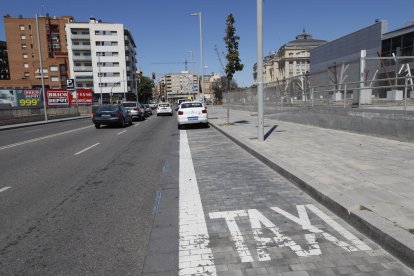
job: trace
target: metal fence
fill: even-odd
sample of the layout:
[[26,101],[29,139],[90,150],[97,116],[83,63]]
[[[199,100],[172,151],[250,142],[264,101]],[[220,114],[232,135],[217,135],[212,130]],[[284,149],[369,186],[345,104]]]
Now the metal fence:
[[[4,125],[13,123],[44,120],[44,108],[27,108],[14,108],[0,109],[0,125]],[[92,113],[92,106],[73,106],[71,107],[47,107],[47,113],[48,119],[51,119],[67,117],[73,117],[81,115],[87,115]]]
[[[414,109],[414,87],[411,77],[403,77],[378,79],[361,82],[351,82],[339,84],[316,85],[312,85],[312,78],[306,75],[303,75],[280,81],[264,84],[264,103],[266,112],[283,110],[295,108],[307,108],[329,106],[348,108],[353,107],[376,108],[385,108],[405,110],[410,109]],[[228,95],[224,95],[224,103],[228,102],[232,105],[237,105],[251,111],[257,111],[257,87],[246,88],[228,92]]]

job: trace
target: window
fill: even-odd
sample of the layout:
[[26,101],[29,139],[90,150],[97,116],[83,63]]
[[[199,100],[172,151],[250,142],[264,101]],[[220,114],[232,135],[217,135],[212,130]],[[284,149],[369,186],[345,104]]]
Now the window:
[[[24,31],[25,29],[24,25],[20,25],[19,27],[21,31]],[[29,26],[30,26],[30,25],[29,24]]]
[[58,76],[51,76],[51,81],[57,82],[61,81],[60,80]]
[[111,44],[111,46],[117,46],[118,44],[118,42],[114,41],[112,41]]
[[58,66],[50,66],[50,71],[54,71],[54,72],[58,71]]
[[22,49],[27,49],[27,45],[25,44],[23,44],[21,45]]
[[23,55],[23,59],[27,59],[28,58],[28,54],[24,53],[23,53],[22,57]]
[[24,65],[24,68],[29,68],[29,64],[27,63],[22,64]]
[[21,35],[21,40],[26,40],[26,35]]
[[29,72],[25,72],[24,75],[25,79],[26,78],[30,77],[30,73]]

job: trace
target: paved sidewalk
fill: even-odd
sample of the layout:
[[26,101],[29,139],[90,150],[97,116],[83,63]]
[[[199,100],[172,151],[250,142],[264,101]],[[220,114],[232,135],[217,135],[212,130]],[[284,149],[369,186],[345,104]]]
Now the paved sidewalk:
[[268,136],[264,142],[258,142],[257,117],[246,111],[230,110],[230,126],[226,124],[226,109],[221,106],[209,107],[209,122],[231,139],[299,186],[383,246],[392,253],[413,267],[414,260],[414,143],[407,143],[364,135],[279,121],[265,117],[265,132]]
[[74,120],[81,119],[89,118],[92,116],[88,115],[80,115],[82,116],[73,117],[69,117],[56,119],[52,119],[47,121],[39,121],[23,123],[18,124],[4,125],[0,126],[0,131],[5,130],[20,128],[47,124],[59,122]]

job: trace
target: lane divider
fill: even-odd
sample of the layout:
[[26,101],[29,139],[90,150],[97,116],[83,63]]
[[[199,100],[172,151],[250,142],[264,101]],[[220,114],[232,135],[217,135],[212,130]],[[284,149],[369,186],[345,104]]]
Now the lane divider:
[[100,144],[101,143],[97,143],[84,149],[74,154],[74,155],[78,155],[96,146]]
[[125,131],[122,131],[116,134],[119,135],[126,132],[128,130],[123,130]]
[[186,131],[180,131],[179,168],[179,258],[179,276],[190,275],[205,275],[216,276],[217,274],[212,251],[209,245],[210,241],[199,190]]
[[0,150],[2,150],[15,147],[22,145],[39,141],[55,137],[70,133],[82,130],[88,128],[92,127],[94,125],[90,125],[90,126],[83,127],[63,132],[45,136],[28,140],[12,144],[0,147]]
[[5,191],[11,188],[12,187],[7,186],[9,187],[5,187],[0,189],[0,193]]

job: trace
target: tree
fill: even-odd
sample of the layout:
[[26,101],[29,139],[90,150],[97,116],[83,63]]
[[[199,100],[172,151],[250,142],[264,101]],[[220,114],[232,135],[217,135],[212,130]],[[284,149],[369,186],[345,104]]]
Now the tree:
[[234,26],[235,20],[232,14],[230,13],[227,18],[226,23],[226,35],[224,39],[226,45],[227,51],[226,57],[227,61],[225,72],[229,83],[233,78],[234,73],[237,71],[242,71],[244,66],[241,62],[239,55],[238,48],[240,37],[236,34],[236,30]]
[[226,45],[227,51],[226,57],[227,61],[225,71],[227,79],[227,121],[227,125],[229,125],[229,95],[230,83],[232,80],[235,72],[243,70],[244,65],[240,61],[238,49],[240,37],[236,34],[236,30],[234,26],[235,20],[232,14],[230,13],[227,18],[226,23],[226,29],[225,31],[226,35],[224,39]]
[[143,76],[140,78],[140,82],[138,84],[138,98],[141,103],[146,103],[150,100],[152,99],[152,92],[153,82],[149,77]]

